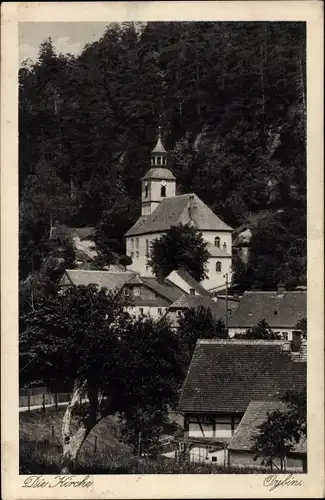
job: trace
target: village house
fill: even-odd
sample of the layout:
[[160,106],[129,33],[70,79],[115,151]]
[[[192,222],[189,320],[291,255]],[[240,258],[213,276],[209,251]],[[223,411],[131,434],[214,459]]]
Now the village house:
[[151,168],[142,179],[141,208],[141,216],[135,224],[125,233],[126,243],[126,254],[132,258],[132,264],[128,269],[136,271],[142,276],[152,276],[152,271],[147,262],[150,254],[150,246],[154,239],[159,238],[173,225],[181,224],[192,224],[202,235],[207,244],[210,255],[207,265],[207,278],[202,281],[203,288],[210,289],[224,286],[226,273],[230,278],[232,259],[232,228],[215,215],[197,195],[192,193],[176,195],[176,178],[167,167],[167,153],[161,141],[160,130],[158,141],[151,154]]
[[[254,440],[253,436],[258,432],[258,427],[266,420],[267,415],[277,410],[282,411],[288,410],[288,406],[281,401],[251,401],[248,406],[246,411],[227,447],[228,453],[228,464],[231,466],[239,466],[252,467],[263,466],[261,456],[254,460],[254,454],[252,449],[254,444]],[[292,446],[284,460],[284,469],[288,472],[306,472],[307,466],[307,442],[305,437],[301,437],[299,443],[294,442]],[[272,465],[275,472],[281,470],[280,458],[275,458]]]
[[65,270],[60,282],[60,289],[63,290],[67,287],[93,284],[98,286],[125,296],[130,300],[130,305],[127,312],[136,317],[143,316],[150,316],[155,319],[158,319],[166,313],[171,304],[185,294],[198,294],[203,292],[206,296],[210,294],[184,270],[174,271],[162,282],[153,277],[143,277],[134,272],[128,271],[121,271],[117,270],[113,271],[70,269]]
[[208,461],[220,461],[224,457],[228,461],[224,451],[231,441],[251,401],[279,401],[288,390],[303,390],[306,385],[306,356],[298,356],[288,351],[290,345],[281,341],[272,340],[214,339],[209,340],[201,339],[197,343],[182,390],[179,403],[178,411],[184,415],[184,437],[188,444],[188,450],[191,457],[203,457]]
[[184,316],[186,310],[193,309],[197,310],[201,307],[210,310],[215,321],[221,320],[226,326],[226,306],[228,310],[228,317],[237,306],[239,301],[230,300],[228,302],[222,299],[213,299],[208,295],[196,295],[194,294],[188,294],[184,294],[169,306],[166,316],[170,321],[173,328],[178,328],[179,324],[179,319]]
[[307,317],[307,293],[305,290],[285,291],[284,287],[279,287],[277,291],[245,291],[237,308],[229,319],[228,326],[228,334],[231,338],[238,334],[244,334],[247,330],[256,326],[260,321],[265,320],[272,330],[280,333],[283,340],[300,342],[301,334],[297,329],[296,326],[299,321]]

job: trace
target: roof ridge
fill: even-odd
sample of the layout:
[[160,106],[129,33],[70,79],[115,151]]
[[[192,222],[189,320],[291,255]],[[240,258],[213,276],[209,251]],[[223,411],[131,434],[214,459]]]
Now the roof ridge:
[[197,341],[197,345],[200,344],[216,344],[214,345],[223,344],[228,344],[249,345],[254,345],[258,344],[269,345],[281,345],[287,342],[288,341],[283,340],[255,339],[220,339],[214,338],[216,339],[198,339]]

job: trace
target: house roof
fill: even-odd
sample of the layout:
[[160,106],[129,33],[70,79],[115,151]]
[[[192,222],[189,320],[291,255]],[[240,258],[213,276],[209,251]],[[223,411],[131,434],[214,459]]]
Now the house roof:
[[100,288],[106,288],[109,290],[120,290],[135,274],[127,271],[121,272],[100,271],[96,270],[85,270],[77,269],[69,270],[68,268],[65,272],[72,284],[76,286],[86,286],[92,284],[96,285]]
[[[191,288],[193,288],[199,295],[206,296],[211,296],[209,292],[197,281],[190,275],[188,271],[187,271],[183,268],[181,268],[175,271]],[[168,281],[168,277],[167,275],[167,279]]]
[[219,304],[214,301],[208,296],[192,295],[183,294],[180,298],[173,303],[169,308],[169,310],[185,309],[189,309],[193,308],[196,309],[200,307],[204,307],[206,309],[210,309],[213,316],[216,320],[221,319],[224,321],[225,315],[225,304]]
[[136,296],[132,296],[132,301],[130,305],[132,307],[136,306],[137,307],[147,306],[152,307],[168,307],[169,303],[165,298],[161,297],[153,299],[147,299]]
[[140,217],[136,223],[127,231],[125,237],[136,235],[147,234],[166,231],[173,225],[191,223],[193,223],[198,230],[232,231],[232,228],[226,224],[214,214],[208,206],[194,194],[184,194],[173,197],[164,199],[157,207],[152,214]]
[[[258,427],[266,420],[268,412],[269,414],[276,410],[285,411],[289,409],[288,405],[281,401],[251,401],[249,404],[247,409],[228,446],[229,451],[230,450],[251,451],[254,443],[254,434],[258,433]],[[294,443],[294,445],[290,452],[291,453],[307,453],[307,441],[305,437],[302,437],[298,443]]]
[[198,340],[196,346],[183,387],[179,404],[179,411],[183,413],[244,413],[251,400],[278,400],[290,389],[294,390],[303,388],[306,384],[306,363],[291,361],[289,354],[282,351],[283,342],[278,341],[219,339],[211,340]]
[[169,169],[164,168],[160,167],[156,167],[158,168],[153,168],[148,171],[142,178],[142,180],[148,179],[169,180],[173,180],[177,179],[175,177]]
[[244,293],[238,307],[229,321],[229,328],[251,328],[257,325],[259,321],[265,319],[271,328],[294,328],[299,320],[306,317],[307,311],[307,296],[306,291],[286,291],[282,294],[275,292],[248,291]]
[[173,302],[179,298],[182,292],[179,288],[170,282],[166,280],[161,284],[156,278],[152,277],[140,277],[142,283],[151,289],[159,295],[169,301],[169,303]]

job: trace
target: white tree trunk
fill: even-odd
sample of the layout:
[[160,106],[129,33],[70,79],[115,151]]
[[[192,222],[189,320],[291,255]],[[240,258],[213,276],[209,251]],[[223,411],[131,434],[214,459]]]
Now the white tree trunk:
[[72,435],[71,425],[72,423],[72,413],[74,409],[79,403],[82,396],[84,396],[85,392],[86,381],[77,380],[75,383],[71,399],[67,407],[63,418],[62,427],[62,442],[63,450],[61,474],[69,474],[74,464],[80,449],[90,430],[86,426],[85,422],[81,421],[76,432]]

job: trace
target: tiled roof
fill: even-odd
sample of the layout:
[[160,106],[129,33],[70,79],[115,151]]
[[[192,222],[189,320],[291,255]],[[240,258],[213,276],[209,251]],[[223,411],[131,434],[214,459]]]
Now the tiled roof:
[[165,279],[164,283],[160,283],[156,278],[152,277],[140,277],[143,284],[150,288],[154,291],[159,295],[166,299],[170,302],[173,302],[179,298],[182,292],[178,287],[169,282],[168,283]]
[[231,257],[229,253],[225,250],[223,248],[219,248],[214,245],[213,246],[210,242],[209,244],[207,244],[206,248],[211,256],[214,257]]
[[[209,292],[197,281],[183,268],[179,268],[181,269],[176,270],[176,273],[192,288],[200,295],[205,296],[211,296]],[[168,277],[167,275],[167,279],[168,281]]]
[[208,296],[192,295],[184,294],[170,306],[169,310],[185,309],[189,309],[193,308],[196,309],[200,307],[204,307],[206,309],[210,309],[213,316],[216,320],[221,319],[224,321],[225,315],[225,304],[219,304],[214,301]]
[[250,291],[244,293],[238,307],[229,321],[229,328],[250,328],[256,326],[259,321],[265,319],[271,328],[294,328],[299,320],[306,317],[307,299],[307,295],[305,291],[286,291],[281,295],[276,292],[270,292]]
[[133,296],[132,298],[131,307],[133,306],[140,307],[144,306],[155,307],[168,307],[169,303],[165,298],[161,297],[154,299],[145,299],[137,296]]
[[185,413],[230,413],[244,413],[251,400],[279,400],[287,390],[302,389],[306,384],[306,363],[295,362],[291,360],[287,353],[281,351],[282,341],[237,340],[231,339],[224,340],[216,339],[212,340],[198,340],[183,387],[179,405],[179,411]]
[[169,198],[164,199],[157,207],[152,214],[140,217],[136,223],[127,231],[126,236],[145,234],[167,231],[172,225],[176,225],[180,223],[193,223],[198,230],[214,230],[229,231],[233,230],[213,213],[211,209],[206,206],[195,194],[185,194]]
[[169,169],[164,168],[160,167],[150,169],[143,177],[143,180],[147,179],[168,180],[173,180],[177,179],[175,177]]
[[[258,426],[262,424],[267,418],[267,414],[275,411],[276,410],[285,411],[289,408],[286,404],[280,401],[251,401],[244,415],[231,440],[228,446],[228,450],[234,450],[249,451],[252,449],[254,442],[254,436],[258,431]],[[303,436],[298,443],[294,443],[293,447],[289,453],[307,453],[307,440]]]
[[92,284],[96,285],[100,288],[106,288],[109,290],[120,290],[130,279],[134,277],[134,273],[128,272],[129,271],[121,272],[98,271],[96,270],[75,270],[77,269],[69,270],[69,269],[64,271],[68,276],[73,285],[78,286],[82,285],[85,286]]

